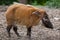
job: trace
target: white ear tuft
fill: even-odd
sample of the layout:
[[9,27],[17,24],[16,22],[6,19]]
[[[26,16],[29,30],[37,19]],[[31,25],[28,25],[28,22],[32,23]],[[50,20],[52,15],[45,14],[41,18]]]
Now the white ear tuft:
[[38,11],[36,11],[31,14],[34,14],[39,15],[41,13]]

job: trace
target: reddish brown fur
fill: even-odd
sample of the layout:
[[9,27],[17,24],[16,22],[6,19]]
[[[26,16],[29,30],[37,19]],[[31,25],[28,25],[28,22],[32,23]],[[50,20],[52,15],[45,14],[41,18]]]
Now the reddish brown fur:
[[[29,27],[30,26],[32,26],[37,25],[44,15],[45,11],[41,9],[36,8],[31,6],[29,6],[22,4],[14,4],[10,6],[9,6],[6,12],[6,17],[7,23],[8,25],[15,24],[15,22],[21,24],[21,25],[25,25]],[[39,11],[41,16],[39,17],[36,15],[31,13],[36,12],[34,11]]]

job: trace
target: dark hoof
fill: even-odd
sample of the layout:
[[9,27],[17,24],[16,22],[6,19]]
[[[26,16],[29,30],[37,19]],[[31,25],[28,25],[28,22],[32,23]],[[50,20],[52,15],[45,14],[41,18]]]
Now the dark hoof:
[[12,37],[8,35],[7,38],[11,38]]
[[31,35],[29,34],[26,35],[29,37],[31,37]]

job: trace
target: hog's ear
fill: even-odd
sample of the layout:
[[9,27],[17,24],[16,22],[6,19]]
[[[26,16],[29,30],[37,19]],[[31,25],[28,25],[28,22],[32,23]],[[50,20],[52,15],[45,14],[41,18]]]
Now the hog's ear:
[[36,11],[31,14],[33,14],[38,15],[39,17],[40,13],[39,11]]

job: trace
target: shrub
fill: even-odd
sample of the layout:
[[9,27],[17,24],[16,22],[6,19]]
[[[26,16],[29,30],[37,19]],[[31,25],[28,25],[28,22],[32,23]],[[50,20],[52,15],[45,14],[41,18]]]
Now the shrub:
[[50,7],[59,8],[60,6],[60,0],[50,0],[46,2],[46,5]]

